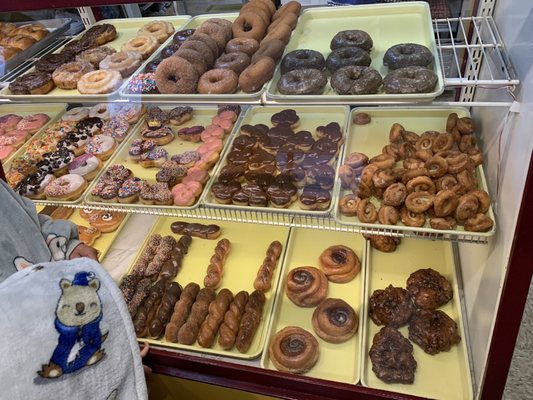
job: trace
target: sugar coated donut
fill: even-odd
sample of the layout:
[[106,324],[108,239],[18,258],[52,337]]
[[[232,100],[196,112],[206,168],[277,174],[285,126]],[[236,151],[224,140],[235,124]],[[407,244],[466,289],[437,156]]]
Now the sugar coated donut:
[[380,74],[374,69],[370,67],[360,66],[346,66],[338,70],[332,75],[330,83],[333,89],[339,94],[344,95],[349,94],[353,95],[370,94],[376,94],[382,84],[382,79]]
[[258,41],[260,41],[265,37],[267,25],[259,15],[251,12],[245,12],[238,17],[234,22],[232,27],[233,37],[239,37],[252,38]]
[[83,94],[100,94],[109,93],[115,90],[120,86],[121,80],[121,76],[118,71],[108,70],[96,70],[88,73],[82,76],[77,85],[78,91]]
[[387,50],[383,58],[383,64],[391,70],[393,70],[409,66],[418,66],[427,68],[434,62],[434,57],[430,50],[425,46],[413,43],[404,43],[402,44],[398,44],[391,47]]
[[196,51],[191,49],[184,49],[180,48],[173,57],[180,57],[188,61],[197,71],[198,75],[201,75],[208,70],[206,61],[202,55],[202,54]]
[[35,133],[51,119],[48,115],[41,113],[34,114],[24,117],[16,126],[16,130],[24,130],[30,133]]
[[282,75],[277,84],[278,91],[283,94],[290,95],[299,95],[322,94],[327,83],[327,78],[323,71],[317,69],[305,68],[303,69],[298,69],[290,71]]
[[174,27],[171,22],[165,21],[154,21],[145,25],[138,31],[138,35],[143,35],[152,36],[156,38],[161,44],[175,31]]
[[190,49],[195,51],[202,55],[205,61],[208,68],[212,66],[216,58],[218,53],[213,53],[210,47],[200,40],[196,40],[192,37],[183,43],[178,52],[186,49]]
[[364,31],[360,30],[346,30],[337,33],[333,38],[330,43],[330,49],[332,50],[344,47],[358,47],[368,52],[372,49],[373,45],[372,39],[368,33]]
[[281,62],[280,69],[281,74],[297,69],[309,68],[313,69],[322,70],[325,68],[326,64],[323,55],[319,52],[314,50],[306,49],[300,49],[289,52],[283,58]]
[[394,94],[430,93],[435,87],[438,80],[437,76],[432,70],[417,66],[409,66],[391,71],[383,80],[383,85],[386,93]]
[[347,66],[370,66],[371,62],[371,59],[368,53],[364,50],[360,48],[356,47],[345,47],[333,50],[328,56],[326,62],[326,66],[329,71],[333,73],[340,68]]
[[87,186],[87,181],[82,176],[74,174],[68,174],[62,176],[59,178],[52,181],[45,187],[44,192],[48,200],[57,200],[64,201],[78,199]]
[[259,48],[259,43],[256,39],[248,38],[240,37],[242,38],[235,38],[230,40],[226,45],[225,51],[228,53],[241,52],[246,54],[251,57]]
[[233,93],[236,91],[238,84],[238,77],[234,70],[218,68],[217,69],[213,69],[203,74],[198,81],[198,92],[202,94],[226,94]]
[[238,75],[247,67],[250,63],[250,57],[246,53],[238,52],[224,54],[217,59],[214,65],[214,68],[229,69],[233,71]]
[[192,35],[191,39],[203,42],[205,44],[209,47],[214,57],[217,58],[220,54],[220,52],[217,44],[215,40],[208,35],[204,33],[200,32],[196,32]]
[[160,93],[165,94],[182,94],[195,93],[196,91],[199,76],[196,70],[190,62],[180,57],[169,57],[161,62],[156,71],[155,78],[156,86]]
[[122,51],[109,55],[101,61],[99,65],[100,69],[115,70],[119,72],[124,79],[129,76],[142,64],[142,56],[140,53],[131,51],[129,52]]
[[255,92],[260,89],[266,82],[272,78],[276,63],[269,57],[262,57],[246,68],[241,74],[238,82],[240,87],[244,92],[249,93]]
[[151,36],[137,36],[137,37],[130,39],[125,43],[121,46],[121,50],[127,52],[131,51],[140,53],[143,59],[148,58],[159,46],[159,42],[155,37]]

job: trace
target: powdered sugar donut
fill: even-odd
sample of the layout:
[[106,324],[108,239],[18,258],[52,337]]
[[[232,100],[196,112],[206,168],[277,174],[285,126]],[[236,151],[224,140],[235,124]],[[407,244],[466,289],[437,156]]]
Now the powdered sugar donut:
[[87,182],[82,176],[75,174],[67,174],[50,182],[45,188],[44,192],[48,200],[54,200],[67,201],[79,198],[87,186]]
[[86,153],[94,155],[103,161],[109,159],[116,147],[116,142],[112,137],[104,135],[96,135],[88,140],[86,144]]
[[36,132],[49,121],[50,117],[48,115],[41,113],[30,115],[25,117],[17,123],[16,128],[18,130],[26,130],[31,134]]
[[83,177],[88,181],[89,181],[95,178],[102,164],[101,160],[95,156],[91,154],[85,154],[75,158],[68,166],[68,170],[70,174],[75,174],[79,175]]
[[88,117],[89,117],[89,111],[87,108],[83,107],[75,107],[65,112],[61,118],[63,121],[72,122],[78,122]]

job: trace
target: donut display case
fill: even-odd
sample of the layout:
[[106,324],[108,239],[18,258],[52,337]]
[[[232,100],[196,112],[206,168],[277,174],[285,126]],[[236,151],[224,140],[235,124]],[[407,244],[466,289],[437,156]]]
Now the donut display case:
[[[119,285],[128,307],[139,344],[148,341],[151,347],[143,362],[159,374],[285,399],[488,399],[502,398],[531,278],[529,235],[533,196],[532,139],[528,133],[532,124],[527,33],[533,5],[515,0],[462,1],[451,17],[436,14],[434,0],[326,7],[306,6],[310,2],[252,0],[224,14],[218,6],[198,12],[199,4],[186,4],[185,15],[98,20],[101,0],[58,0],[52,7],[80,7],[86,30],[72,38],[62,38],[0,81],[0,115],[45,113],[51,120],[0,162],[0,177],[27,193],[42,212],[85,226],[78,232],[100,252],[100,259]],[[98,45],[118,52],[127,41],[139,47],[148,39],[134,40],[166,28],[169,22],[175,29],[127,70],[108,93],[90,94],[55,87],[45,94],[28,94],[34,82],[16,81],[46,61],[54,71],[70,62],[71,52],[93,46],[94,33],[108,33],[107,23],[116,27],[116,39]],[[108,125],[108,135],[98,132],[98,120],[85,122],[98,143],[89,147],[98,153],[110,136],[116,142],[76,198],[60,198],[64,184],[64,156],[54,144],[78,154],[85,138],[76,125],[82,120],[100,117],[103,127],[107,109],[119,120],[135,115],[124,134],[118,121]],[[113,231],[95,233],[94,221],[122,218]],[[394,94],[399,75],[425,87]],[[97,155],[76,154],[75,170],[85,173]],[[362,73],[372,73],[372,90],[354,88]],[[319,287],[312,300],[297,291],[310,283]],[[46,6],[39,0],[31,0],[19,6],[36,10]],[[74,131],[65,132],[61,117],[74,118]],[[338,281],[334,279],[348,261],[355,266]],[[40,187],[57,181],[48,198]],[[110,58],[102,71],[121,60]],[[0,12],[17,6],[1,3]],[[218,84],[230,79],[229,90]]]

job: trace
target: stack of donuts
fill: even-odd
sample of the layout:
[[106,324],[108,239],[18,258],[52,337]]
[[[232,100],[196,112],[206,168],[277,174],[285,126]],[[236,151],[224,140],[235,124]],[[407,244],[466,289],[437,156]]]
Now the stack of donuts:
[[48,115],[40,113],[28,115],[23,117],[12,113],[0,116],[0,160],[5,160],[26,142],[29,138],[46,124],[50,118]]
[[[407,129],[395,122],[389,132],[390,144],[384,145],[382,153],[369,159],[365,154],[355,152],[348,155],[339,170],[339,175],[343,188],[350,189],[351,193],[342,196],[339,201],[339,209],[342,215],[349,217],[356,217],[363,223],[380,223],[386,225],[395,225],[401,221],[405,226],[424,227],[428,218],[430,228],[442,230],[453,230],[458,224],[463,226],[466,231],[485,232],[490,230],[494,223],[487,213],[490,207],[490,199],[488,193],[479,186],[475,168],[483,163],[483,156],[476,144],[474,121],[468,117],[459,118],[455,112],[448,116],[444,133],[429,130],[420,135]],[[354,123],[365,124],[370,122],[370,116],[360,112],[354,116]]]
[[82,94],[100,94],[109,93],[119,88],[123,78],[129,77],[140,66],[144,59],[148,58],[174,31],[173,25],[165,21],[153,21],[143,26],[138,32],[137,36],[125,42],[117,53],[116,47],[106,45],[117,37],[116,27],[107,23],[95,25],[85,32],[80,39],[71,41],[64,46],[61,52],[46,55],[38,61],[33,71],[18,78],[9,85],[12,94],[43,94],[47,93],[56,87],[66,90],[72,90],[76,89]]
[[[315,308],[311,320],[312,327],[317,336],[325,342],[336,344],[348,341],[356,334],[359,326],[359,318],[355,310],[344,299],[328,297],[329,284],[342,284],[350,282],[359,274],[361,267],[359,258],[352,249],[344,245],[335,245],[329,247],[322,252],[318,258],[319,268],[308,266],[297,267],[290,270],[286,279],[285,292],[288,298],[298,307]],[[319,343],[312,333],[298,326],[288,326],[277,332],[271,339],[269,346],[269,355],[270,359],[278,370],[299,374],[306,373],[315,365],[319,358]],[[290,346],[285,345],[290,342]]]
[[296,25],[301,6],[297,1],[291,1],[277,10],[270,0],[253,0],[243,6],[237,19],[233,22],[219,18],[212,18],[205,21],[196,29],[187,29],[176,33],[172,44],[163,50],[158,58],[150,62],[143,73],[131,79],[127,89],[132,93],[189,94],[195,93],[206,94],[230,94],[240,90],[247,93],[256,92],[272,77],[276,64],[280,59]]
[[95,178],[105,161],[110,158],[117,147],[117,143],[123,139],[130,129],[129,124],[137,121],[142,113],[142,107],[133,105],[123,106],[113,106],[109,110],[106,104],[98,104],[90,109],[82,107],[73,108],[62,115],[61,120],[48,126],[42,134],[27,143],[24,156],[14,159],[6,176],[10,184],[19,194],[34,199],[62,200],[67,201],[77,199],[87,186],[87,182]]
[[25,50],[49,34],[48,30],[43,25],[36,23],[28,24],[17,26],[11,23],[0,22],[0,60],[6,61],[10,59],[20,52]]

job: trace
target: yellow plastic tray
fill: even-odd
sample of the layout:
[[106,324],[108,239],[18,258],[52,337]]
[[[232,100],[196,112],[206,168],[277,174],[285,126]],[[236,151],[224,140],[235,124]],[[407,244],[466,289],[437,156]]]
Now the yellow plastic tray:
[[[348,106],[296,106],[292,107],[272,106],[267,107],[257,106],[252,106],[248,110],[238,127],[247,124],[253,125],[262,123],[271,127],[273,126],[270,120],[272,115],[285,109],[292,109],[296,111],[300,118],[300,124],[294,131],[306,130],[312,133],[316,140],[315,130],[318,126],[325,125],[331,122],[337,122],[341,127],[343,134],[346,135],[349,110]],[[226,163],[224,159],[217,169],[205,192],[203,201],[207,206],[228,209],[242,209],[260,211],[272,211],[278,213],[302,214],[323,215],[331,212],[337,200],[334,195],[337,191],[338,179],[335,180],[335,184],[331,191],[332,195],[331,204],[327,210],[304,210],[300,208],[297,201],[292,203],[288,208],[262,207],[244,206],[229,204],[222,204],[217,202],[211,192],[211,187],[216,181],[221,169]],[[228,153],[232,145],[233,141],[239,135],[235,134],[228,146]],[[333,168],[337,171],[339,156]],[[339,153],[343,151],[341,146]]]
[[12,159],[18,155],[24,154],[22,150],[27,142],[41,133],[50,124],[56,121],[66,108],[66,104],[49,104],[36,107],[35,105],[29,104],[4,104],[0,106],[0,116],[10,113],[16,114],[21,116],[25,116],[38,113],[43,113],[49,116],[50,120],[40,129],[26,140],[26,142],[18,149],[4,160],[1,162],[6,172],[8,169],[8,165]]
[[301,15],[284,54],[297,49],[311,49],[321,52],[326,59],[331,51],[329,46],[331,40],[337,32],[350,29],[358,29],[366,31],[372,37],[374,46],[370,54],[372,60],[371,67],[375,68],[384,78],[388,74],[388,69],[383,63],[383,57],[388,48],[397,44],[411,42],[424,45],[430,49],[435,58],[432,70],[438,75],[438,82],[434,90],[429,93],[411,94],[386,94],[382,87],[377,94],[361,95],[339,95],[329,85],[330,74],[328,72],[328,83],[322,95],[283,95],[277,91],[277,84],[280,78],[280,72],[278,68],[266,91],[267,100],[282,102],[317,102],[348,101],[354,103],[367,103],[388,101],[401,102],[430,101],[444,91],[444,84],[442,71],[433,31],[429,6],[426,2],[410,2],[397,4],[359,5],[351,7],[312,8],[304,11]]
[[[114,25],[117,31],[117,37],[112,41],[104,45],[112,47],[118,51],[125,42],[137,36],[138,30],[143,26],[153,21],[160,20],[171,22],[178,31],[190,18],[190,16],[170,16],[172,17],[113,19],[102,20],[93,25],[100,25],[106,23]],[[80,94],[77,89],[69,90],[55,88],[47,94],[39,95],[15,95],[10,92],[9,87],[5,87],[0,93],[0,97],[16,100],[43,101],[49,102],[54,101],[63,101],[67,102],[84,101],[88,101],[92,102],[114,100],[118,98],[119,88],[112,92],[104,94]],[[79,39],[85,32],[85,30],[72,39],[75,40]],[[60,52],[63,47],[55,51]],[[29,72],[35,71],[33,67]],[[160,47],[166,43],[165,41]]]
[[[127,214],[124,219],[116,230],[112,232],[107,233],[103,233],[97,238],[92,246],[98,251],[99,262],[101,262],[105,257],[112,244],[123,228],[129,217],[129,214]],[[74,211],[68,219],[70,221],[78,225],[82,225],[87,227],[91,226],[90,225],[87,220],[83,219],[79,214],[79,209],[75,209]],[[36,209],[39,214],[45,207],[41,205],[36,205]]]
[[[355,384],[360,380],[360,357],[361,351],[363,295],[365,276],[365,241],[361,235],[355,234],[330,231],[319,231],[311,229],[292,228],[289,243],[283,266],[282,280],[277,292],[274,310],[274,317],[268,335],[269,340],[262,357],[262,367],[276,370],[274,365],[269,358],[268,345],[272,336],[286,326],[295,325],[301,327],[314,335],[319,342],[320,354],[317,364],[305,375],[322,379]],[[338,344],[329,343],[321,339],[314,331],[312,325],[312,316],[315,308],[297,307],[285,294],[286,279],[289,271],[300,266],[313,266],[319,268],[318,259],[322,251],[330,246],[339,244],[347,246],[355,251],[361,261],[361,272],[351,281],[344,284],[328,282],[328,298],[341,298],[350,304],[354,309],[359,317],[359,327],[356,335],[346,342]]]
[[[201,220],[205,224],[218,224],[222,230],[221,236],[214,240],[202,239],[194,237],[188,253],[183,259],[183,265],[176,279],[183,287],[191,282],[196,282],[202,287],[208,264],[218,240],[225,238],[231,241],[231,249],[225,264],[221,287],[230,289],[235,294],[243,289],[251,293],[254,289],[253,284],[258,270],[264,259],[268,246],[272,241],[277,240],[281,242],[284,249],[274,273],[271,290],[265,294],[266,300],[263,310],[261,322],[248,352],[243,354],[235,348],[228,351],[222,349],[218,344],[218,338],[212,348],[203,348],[197,344],[189,345],[168,342],[163,338],[159,340],[140,338],[141,343],[147,340],[151,343],[167,347],[194,351],[243,359],[252,359],[258,357],[263,350],[266,338],[266,333],[270,323],[275,294],[278,283],[286,245],[289,233],[289,227],[246,224],[219,221]],[[159,217],[155,223],[150,233],[141,247],[128,271],[130,272],[152,234],[172,235],[177,239],[181,236],[173,233],[170,227],[172,222],[176,221],[199,222],[194,219],[166,217]]]
[[[462,315],[452,244],[448,242],[411,239],[402,239],[402,242],[394,253],[384,253],[370,248],[368,252],[365,296],[362,371],[361,381],[364,386],[423,397],[451,400],[464,400],[473,398],[473,394],[465,332]],[[418,345],[413,343],[413,355],[417,363],[414,384],[388,384],[378,379],[372,370],[372,364],[368,355],[374,335],[381,329],[369,318],[365,318],[368,314],[368,299],[375,289],[383,289],[389,285],[405,288],[409,275],[419,269],[431,267],[445,276],[451,282],[454,292],[453,299],[440,309],[454,319],[458,326],[458,331],[462,341],[448,352],[442,352],[432,356],[424,352]],[[408,328],[404,327],[399,330],[408,339]]]
[[[152,183],[156,183],[156,175],[160,168],[145,168],[132,161],[128,154],[132,141],[141,137],[140,133],[145,125],[145,120],[143,116],[138,123],[135,129],[129,136],[119,151],[111,158],[106,167],[115,164],[119,164],[123,165],[131,170],[135,176],[148,181]],[[168,206],[160,205],[147,205],[139,202],[131,204],[127,204],[116,202],[103,202],[96,199],[90,193],[90,189],[98,182],[99,175],[92,183],[86,193],[85,199],[86,203],[96,205],[112,205],[117,207],[136,208],[179,209],[193,209],[197,207],[202,196],[202,193],[191,207],[179,207],[175,205]],[[211,122],[211,118],[217,114],[217,106],[195,106],[193,109],[193,118],[184,124],[177,127],[169,125],[175,133],[180,129],[196,125],[208,126]],[[204,142],[195,143],[182,140],[176,135],[175,139],[171,142],[163,146],[168,153],[168,160],[173,155],[196,149]],[[233,134],[238,124],[237,120],[230,135],[225,135],[223,140],[227,143],[229,136]],[[160,107],[164,110],[169,110],[175,107]],[[222,149],[220,154],[224,154],[224,149]],[[215,170],[215,166],[210,170],[211,171]],[[204,190],[208,187],[206,183]]]
[[[420,134],[427,130],[443,131],[446,125],[446,121],[449,114],[455,112],[460,117],[471,116],[467,109],[458,107],[452,108],[416,107],[408,108],[386,107],[378,108],[354,108],[351,113],[348,140],[345,146],[343,159],[341,165],[346,155],[352,152],[360,152],[365,154],[370,158],[381,153],[384,146],[389,143],[389,131],[393,123],[399,123],[409,130]],[[337,197],[337,201],[335,205],[335,217],[341,224],[399,231],[406,231],[437,234],[465,235],[479,237],[486,237],[494,235],[496,228],[496,220],[491,206],[488,212],[490,217],[494,222],[493,228],[487,232],[475,232],[465,231],[463,227],[458,225],[455,230],[439,230],[431,228],[427,219],[425,226],[420,228],[406,226],[400,221],[395,225],[383,225],[378,222],[370,224],[360,222],[357,216],[351,217],[342,215],[338,206],[338,201],[342,196],[351,192],[350,190],[342,189],[339,184],[338,188],[340,192]],[[371,123],[364,125],[357,125],[353,123],[353,116],[358,113],[368,113],[371,117]],[[488,192],[488,189],[482,164],[476,168],[479,187]],[[370,200],[379,208],[380,201],[373,196]]]
[[[121,96],[132,100],[137,99],[157,101],[174,101],[183,102],[187,101],[206,102],[247,103],[259,101],[259,100],[266,88],[267,82],[261,89],[254,93],[246,93],[240,90],[232,94],[135,94],[127,91],[127,84],[123,85],[120,91]],[[202,23],[211,18],[222,18],[232,22],[238,17],[239,13],[223,13],[219,14],[213,14],[199,15],[192,18],[180,29],[197,29]],[[136,73],[132,74],[132,77],[143,71],[145,65],[153,60],[158,58],[160,53],[165,48],[162,45],[159,50],[153,53],[146,61],[146,62]]]

